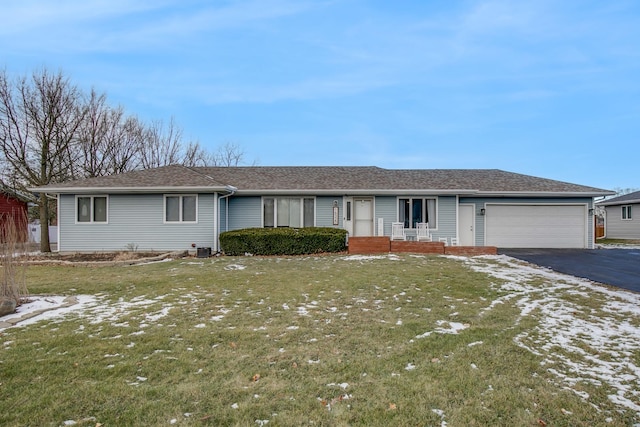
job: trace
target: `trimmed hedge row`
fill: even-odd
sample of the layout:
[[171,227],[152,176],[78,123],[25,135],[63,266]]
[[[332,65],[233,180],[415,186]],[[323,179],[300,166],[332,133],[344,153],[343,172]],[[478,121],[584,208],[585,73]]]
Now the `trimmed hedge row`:
[[220,241],[221,249],[224,254],[233,256],[249,254],[256,255],[298,255],[334,252],[341,252],[346,250],[346,230],[342,229],[323,227],[307,227],[305,228],[249,228],[224,232],[220,234]]

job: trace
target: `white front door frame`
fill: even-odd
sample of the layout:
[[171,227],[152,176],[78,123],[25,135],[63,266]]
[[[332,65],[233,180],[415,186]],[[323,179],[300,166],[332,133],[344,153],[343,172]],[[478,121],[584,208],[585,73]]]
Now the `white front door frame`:
[[343,199],[343,228],[347,231],[349,236],[353,236],[353,197],[346,197],[346,195]]
[[356,196],[352,197],[344,197],[344,218],[343,216],[344,227],[348,232],[350,236],[362,236],[360,237],[374,236],[374,198],[370,196]]
[[460,246],[475,246],[475,204],[458,204],[458,241]]

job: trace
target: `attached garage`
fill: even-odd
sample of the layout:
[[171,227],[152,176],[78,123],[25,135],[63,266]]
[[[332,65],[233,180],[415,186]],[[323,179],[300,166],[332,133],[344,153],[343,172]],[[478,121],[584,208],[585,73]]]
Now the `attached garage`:
[[485,209],[485,245],[507,248],[588,248],[587,213],[587,205],[557,205],[549,204],[545,205],[521,204],[486,204]]

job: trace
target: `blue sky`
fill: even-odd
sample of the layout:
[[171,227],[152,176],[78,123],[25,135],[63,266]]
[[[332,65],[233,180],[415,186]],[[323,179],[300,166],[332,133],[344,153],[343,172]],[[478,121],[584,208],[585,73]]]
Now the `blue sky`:
[[80,87],[106,93],[111,105],[121,105],[144,120],[175,119],[187,137],[213,150],[225,143],[236,143],[245,151],[246,161],[264,165],[371,165],[390,168],[494,168],[610,189],[640,186],[640,2],[633,0],[489,0],[485,1],[281,0],[194,1],[188,0],[4,0],[0,30],[0,64],[10,75],[23,76],[43,67],[62,72]]

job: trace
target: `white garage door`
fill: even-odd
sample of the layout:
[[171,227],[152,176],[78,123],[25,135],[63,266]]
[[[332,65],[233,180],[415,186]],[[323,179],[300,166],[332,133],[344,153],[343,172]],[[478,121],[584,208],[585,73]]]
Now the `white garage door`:
[[487,246],[492,246],[508,248],[587,248],[586,205],[494,205],[488,204],[485,210],[485,241]]

